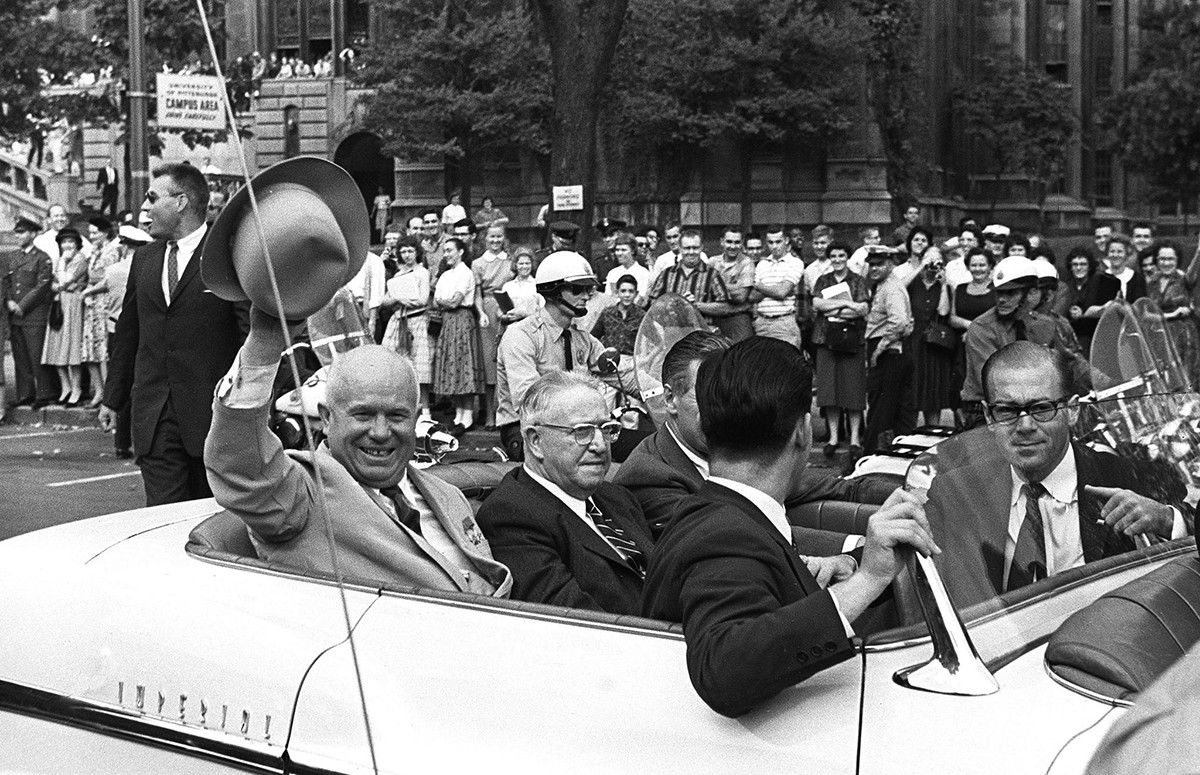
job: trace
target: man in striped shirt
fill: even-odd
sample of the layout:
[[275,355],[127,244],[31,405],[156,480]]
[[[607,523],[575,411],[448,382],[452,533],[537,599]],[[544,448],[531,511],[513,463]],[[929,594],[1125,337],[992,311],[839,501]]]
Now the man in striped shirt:
[[721,274],[706,264],[702,259],[701,238],[698,232],[689,230],[683,233],[680,242],[680,255],[675,265],[665,268],[655,280],[649,294],[650,302],[667,293],[676,293],[694,305],[711,325],[714,317],[726,316],[735,311],[727,286]]

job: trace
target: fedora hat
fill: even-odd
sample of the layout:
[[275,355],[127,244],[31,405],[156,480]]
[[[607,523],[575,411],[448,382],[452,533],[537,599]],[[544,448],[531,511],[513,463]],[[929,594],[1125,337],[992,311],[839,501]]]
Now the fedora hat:
[[[282,316],[290,321],[305,318],[322,308],[338,289],[353,279],[364,263],[369,245],[369,223],[363,198],[352,176],[340,166],[319,157],[295,157],[271,166],[253,178],[252,183],[283,306]],[[214,222],[205,241],[201,266],[203,281],[218,297],[230,301],[248,301],[268,314],[279,315],[265,264],[265,255],[246,186],[236,193]]]

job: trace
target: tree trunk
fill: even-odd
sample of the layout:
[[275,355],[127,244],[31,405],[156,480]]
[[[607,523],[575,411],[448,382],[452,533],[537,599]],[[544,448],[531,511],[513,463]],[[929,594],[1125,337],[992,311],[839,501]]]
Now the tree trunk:
[[577,244],[581,252],[590,256],[596,183],[596,129],[599,117],[600,97],[607,78],[626,12],[629,0],[535,0],[543,22],[543,31],[551,51],[553,109],[551,119],[551,151],[550,185],[583,185],[583,211],[552,212],[548,220],[560,217],[576,221],[581,228]]
[[751,142],[743,142],[741,152],[739,206],[740,204],[740,224],[744,233],[749,233],[753,226],[751,215],[752,211],[751,191],[752,185],[752,166],[753,148]]

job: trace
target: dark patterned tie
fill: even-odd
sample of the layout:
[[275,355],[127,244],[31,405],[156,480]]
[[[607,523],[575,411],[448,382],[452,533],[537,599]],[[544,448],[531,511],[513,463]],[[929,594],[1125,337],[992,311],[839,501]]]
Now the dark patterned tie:
[[645,579],[646,561],[644,555],[633,541],[627,538],[623,530],[612,520],[603,514],[590,498],[586,503],[587,512],[601,534],[626,562],[641,578]]
[[404,496],[399,485],[380,489],[380,493],[389,498],[395,506],[398,521],[419,535],[422,535],[419,511],[412,506]]
[[1018,535],[1009,572],[1008,590],[1020,588],[1047,576],[1047,561],[1043,518],[1039,505],[1039,500],[1042,495],[1047,494],[1045,487],[1039,483],[1028,483],[1022,486],[1022,492],[1026,499],[1025,517]]
[[167,246],[166,260],[167,264],[168,296],[168,301],[172,299],[179,281],[178,262],[178,247],[177,243],[173,241],[168,241]]

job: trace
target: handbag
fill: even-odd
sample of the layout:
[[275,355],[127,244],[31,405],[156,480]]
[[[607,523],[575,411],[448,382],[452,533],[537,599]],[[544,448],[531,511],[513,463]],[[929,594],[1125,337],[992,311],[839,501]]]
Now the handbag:
[[956,350],[959,344],[959,334],[945,322],[935,319],[928,324],[922,337],[926,343],[932,346],[951,351]]
[[826,320],[825,339],[825,346],[829,349],[836,352],[854,353],[859,351],[864,344],[865,330],[865,321],[861,319],[847,320],[832,320]]
[[408,317],[408,310],[402,304],[397,314],[402,318],[398,321],[397,332],[396,351],[401,354],[408,355],[412,354],[413,343],[414,337],[405,319]]
[[441,309],[431,307],[427,313],[427,332],[429,336],[436,337],[440,334],[443,324],[443,313]]
[[62,327],[64,320],[63,311],[59,295],[56,294],[52,299],[49,310],[48,323],[51,329],[58,330]]

